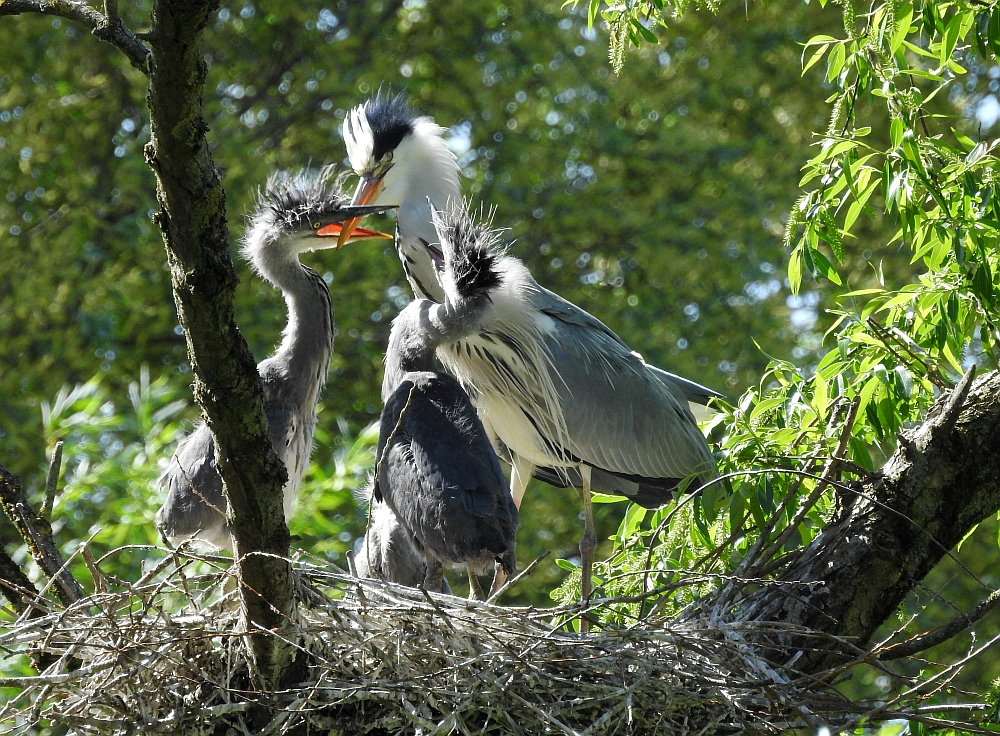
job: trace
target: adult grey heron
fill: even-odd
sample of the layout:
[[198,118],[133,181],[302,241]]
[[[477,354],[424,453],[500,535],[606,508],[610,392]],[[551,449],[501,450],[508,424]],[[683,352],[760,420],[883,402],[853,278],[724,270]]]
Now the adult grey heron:
[[444,304],[423,300],[412,301],[392,322],[382,392],[384,402],[375,470],[374,499],[385,502],[424,552],[427,560],[426,589],[440,589],[444,565],[466,567],[472,597],[484,599],[477,576],[496,565],[507,574],[513,571],[518,514],[493,447],[467,393],[453,377],[435,371],[434,350],[475,333],[492,309],[490,295],[499,283],[498,258],[489,247],[494,234],[487,226],[474,224],[468,214],[457,208],[448,213],[432,213],[443,252]]
[[[469,391],[502,457],[512,463],[511,492],[518,506],[532,474],[556,485],[582,487],[586,529],[580,544],[583,598],[589,597],[595,541],[590,490],[623,495],[647,508],[666,504],[684,477],[704,480],[714,475],[714,461],[687,402],[706,404],[717,392],[649,365],[597,318],[539,285],[519,260],[503,256],[495,266],[501,278],[490,294],[493,306],[477,333],[439,348],[438,357]],[[431,232],[431,206],[439,209],[460,198],[457,162],[442,136],[443,128],[413,113],[405,96],[378,95],[352,110],[344,121],[344,136],[352,168],[361,176],[352,204],[380,203],[398,205],[396,246],[406,274],[417,297],[443,301],[441,252]],[[349,238],[354,220],[345,223],[341,238]]]
[[[348,240],[389,236],[367,230],[352,232],[348,238],[338,241],[344,220],[384,211],[391,205],[352,206],[333,181],[334,167],[324,167],[318,171],[282,172],[271,175],[249,221],[241,251],[262,277],[282,291],[289,315],[281,344],[273,355],[257,365],[264,389],[265,408],[272,445],[287,469],[288,479],[283,489],[283,503],[286,520],[291,514],[298,488],[312,451],[317,402],[325,384],[333,348],[334,317],[330,294],[324,279],[298,260],[303,251],[335,247]],[[174,543],[196,538],[220,549],[232,550],[232,539],[226,519],[227,506],[221,477],[217,469],[214,441],[207,425],[202,423],[180,444],[158,484],[167,489],[166,500],[156,516],[156,524],[164,538]]]

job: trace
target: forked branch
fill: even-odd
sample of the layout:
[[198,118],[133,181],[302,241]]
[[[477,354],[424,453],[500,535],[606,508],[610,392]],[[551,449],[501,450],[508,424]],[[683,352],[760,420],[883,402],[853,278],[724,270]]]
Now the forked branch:
[[132,31],[128,29],[117,15],[117,3],[105,3],[110,15],[103,14],[88,4],[74,0],[0,0],[0,16],[8,16],[32,13],[57,16],[71,20],[87,28],[98,38],[116,47],[128,58],[132,66],[146,74],[149,72],[150,50]]

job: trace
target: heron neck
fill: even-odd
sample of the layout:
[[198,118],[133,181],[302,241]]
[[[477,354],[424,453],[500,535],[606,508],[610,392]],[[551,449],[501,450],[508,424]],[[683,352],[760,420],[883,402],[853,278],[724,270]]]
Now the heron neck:
[[416,298],[428,298],[440,303],[444,301],[444,293],[439,284],[440,276],[424,244],[438,245],[438,238],[431,216],[431,206],[440,211],[461,202],[461,187],[457,162],[440,135],[427,135],[419,139],[420,144],[404,154],[411,159],[398,173],[402,191],[398,201],[397,222],[397,248]]
[[288,399],[314,406],[325,383],[333,350],[333,336],[334,317],[330,293],[324,280],[313,270],[301,264],[292,249],[277,244],[275,248],[256,254],[252,261],[262,276],[281,290],[287,309],[287,325],[282,334],[282,342],[268,363],[277,366],[292,379],[286,384],[299,394]]
[[402,381],[406,373],[416,371],[435,371],[434,352],[441,345],[457,341],[476,333],[487,318],[491,302],[486,294],[473,299],[461,299],[440,304],[427,300],[414,300],[393,321],[386,357],[386,368],[382,391],[383,400],[387,399]]

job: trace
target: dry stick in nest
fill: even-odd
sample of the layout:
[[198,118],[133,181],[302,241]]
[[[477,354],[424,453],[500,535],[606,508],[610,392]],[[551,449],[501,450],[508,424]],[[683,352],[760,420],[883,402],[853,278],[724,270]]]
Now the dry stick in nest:
[[55,592],[60,601],[67,606],[84,597],[84,591],[65,566],[62,556],[54,542],[50,523],[33,510],[24,491],[20,478],[0,465],[0,504],[17,529],[33,557],[43,572],[56,583]]

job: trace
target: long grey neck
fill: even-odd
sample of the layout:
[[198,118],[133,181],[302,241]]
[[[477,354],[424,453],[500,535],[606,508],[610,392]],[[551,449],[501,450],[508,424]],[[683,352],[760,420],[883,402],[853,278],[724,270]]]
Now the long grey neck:
[[[440,211],[461,202],[461,190],[458,167],[452,154],[434,156],[426,156],[425,169],[418,178],[412,177],[397,210],[397,251],[414,294],[419,299],[428,299],[440,303],[445,302],[445,294],[440,284],[440,274],[426,248],[426,243],[438,246],[438,238],[431,216],[431,204]],[[434,144],[444,146],[443,140],[432,139]]]
[[435,371],[434,351],[441,345],[457,341],[476,333],[487,318],[492,303],[486,294],[473,299],[460,299],[440,304],[424,299],[412,301],[393,321],[386,357],[386,368],[382,389],[383,402],[387,399],[403,380],[406,373],[416,371]]
[[275,353],[267,362],[291,379],[285,382],[293,394],[288,399],[297,403],[314,406],[326,381],[335,338],[333,334],[334,318],[330,294],[325,282],[316,272],[300,263],[294,249],[273,240],[251,252],[253,263],[261,275],[281,290],[286,303],[288,317],[281,344]]

